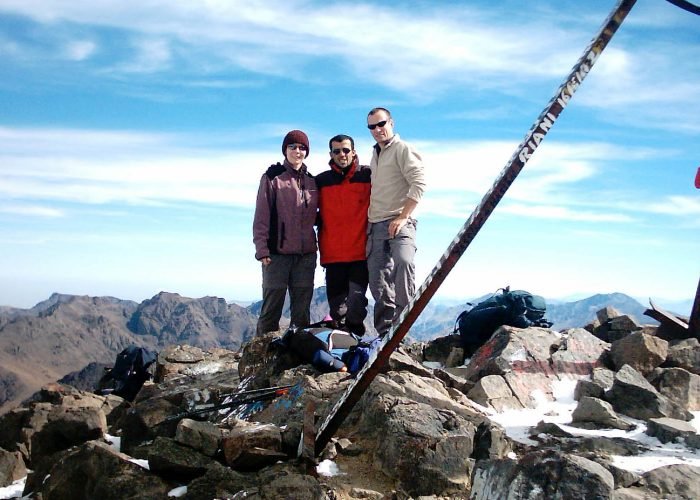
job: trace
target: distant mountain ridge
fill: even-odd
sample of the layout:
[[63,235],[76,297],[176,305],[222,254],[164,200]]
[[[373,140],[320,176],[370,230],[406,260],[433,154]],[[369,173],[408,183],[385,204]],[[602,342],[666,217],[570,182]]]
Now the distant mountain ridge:
[[[0,307],[0,413],[29,396],[46,383],[68,375],[76,384],[80,383],[80,370],[92,363],[101,366],[110,365],[121,350],[132,344],[158,351],[167,345],[186,344],[203,348],[221,347],[236,350],[253,337],[261,302],[244,307],[217,297],[187,298],[174,293],[162,292],[140,303],[111,297],[97,297],[56,294],[28,309]],[[610,305],[642,322],[652,323],[652,319],[643,317],[645,307],[627,295],[616,293],[595,295],[579,301],[549,304],[546,317],[554,322],[553,329],[581,327],[593,320],[598,310]],[[456,317],[467,307],[467,302],[477,302],[485,297],[480,297],[461,304],[447,305],[435,302],[428,305],[409,332],[409,337],[418,342],[452,333]],[[321,320],[328,313],[325,286],[314,291],[311,307],[311,322]],[[366,325],[371,325],[372,309],[370,304]],[[287,305],[284,314],[288,322],[289,313]]]
[[132,344],[158,351],[165,346],[182,343],[204,348],[224,347],[235,351],[254,335],[257,317],[244,308],[215,297],[193,299],[166,292],[162,292],[141,303],[109,297],[94,297],[57,294],[29,309],[3,308],[0,313],[0,412],[5,402],[18,402],[30,395],[47,382],[56,380],[93,362],[111,364],[120,351]]

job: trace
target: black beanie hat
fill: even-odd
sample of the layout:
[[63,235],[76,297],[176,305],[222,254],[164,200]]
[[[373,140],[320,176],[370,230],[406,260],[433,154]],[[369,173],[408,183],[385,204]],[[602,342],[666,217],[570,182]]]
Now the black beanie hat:
[[284,154],[286,158],[286,149],[289,144],[303,144],[306,148],[306,157],[308,157],[310,150],[308,137],[303,131],[299,130],[293,130],[287,133],[283,141],[282,148],[283,156]]

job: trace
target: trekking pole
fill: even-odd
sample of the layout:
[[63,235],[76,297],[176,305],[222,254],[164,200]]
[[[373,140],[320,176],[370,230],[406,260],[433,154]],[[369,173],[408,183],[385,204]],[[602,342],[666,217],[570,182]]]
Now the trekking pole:
[[226,395],[221,398],[224,399],[231,396],[232,400],[219,404],[203,405],[197,408],[167,417],[163,422],[169,422],[202,414],[208,413],[222,409],[231,408],[260,401],[265,401],[274,399],[280,396],[288,394],[293,385],[286,385],[240,392],[241,393]]
[[634,5],[637,0],[620,0],[564,81],[517,148],[490,190],[485,195],[463,226],[415,295],[394,323],[376,350],[332,408],[320,427],[316,437],[315,453],[319,455],[366,389],[388,360],[391,355],[469,245],[554,123]]

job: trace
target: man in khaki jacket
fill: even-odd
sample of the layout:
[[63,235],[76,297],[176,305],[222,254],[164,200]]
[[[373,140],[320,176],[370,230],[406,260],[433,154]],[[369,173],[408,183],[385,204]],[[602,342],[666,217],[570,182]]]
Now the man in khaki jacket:
[[367,118],[368,128],[376,141],[370,166],[372,172],[370,203],[368,213],[369,220],[367,250],[369,277],[369,287],[375,301],[374,316],[375,327],[380,336],[386,335],[394,321],[406,306],[415,293],[415,268],[414,264],[416,227],[417,222],[411,215],[422,198],[425,187],[424,167],[420,154],[409,144],[401,140],[398,134],[394,134],[394,122],[388,109],[379,107],[371,109]]

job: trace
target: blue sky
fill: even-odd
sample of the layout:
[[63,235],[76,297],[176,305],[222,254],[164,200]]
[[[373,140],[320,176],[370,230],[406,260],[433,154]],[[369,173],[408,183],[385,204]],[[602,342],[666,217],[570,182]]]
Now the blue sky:
[[[251,223],[257,185],[265,167],[282,159],[280,143],[287,130],[300,127],[310,135],[309,169],[316,174],[328,167],[327,139],[339,132],[353,135],[361,162],[368,162],[372,144],[365,117],[371,106],[391,108],[398,132],[424,154],[429,188],[418,212],[417,280],[422,282],[507,161],[613,7],[614,1],[467,2],[189,1],[2,0],[0,10],[0,304],[29,308],[54,292],[113,296],[141,301],[163,290],[191,297],[214,295],[237,300],[260,299],[260,268],[253,255]],[[693,298],[700,274],[700,191],[692,186],[700,158],[700,19],[661,0],[639,0],[565,111],[440,290],[440,298],[466,300],[508,284],[554,298],[618,291],[637,297],[676,301]],[[320,267],[315,281],[323,283]]]

